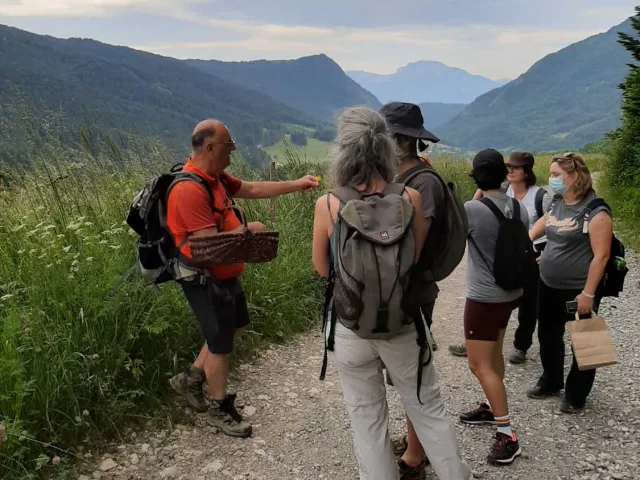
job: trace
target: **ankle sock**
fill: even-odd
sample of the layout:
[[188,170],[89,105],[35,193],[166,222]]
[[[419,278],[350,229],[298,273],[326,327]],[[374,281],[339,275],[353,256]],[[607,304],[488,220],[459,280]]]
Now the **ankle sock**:
[[499,417],[495,417],[495,423],[497,427],[497,432],[505,434],[514,439],[516,438],[511,428],[510,421],[510,415]]

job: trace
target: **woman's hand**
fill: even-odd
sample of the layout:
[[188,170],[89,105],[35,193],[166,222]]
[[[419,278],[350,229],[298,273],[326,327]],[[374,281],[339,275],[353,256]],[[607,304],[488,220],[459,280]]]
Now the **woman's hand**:
[[577,303],[577,309],[579,315],[588,315],[592,313],[594,303],[594,299],[586,296],[581,293],[575,299]]

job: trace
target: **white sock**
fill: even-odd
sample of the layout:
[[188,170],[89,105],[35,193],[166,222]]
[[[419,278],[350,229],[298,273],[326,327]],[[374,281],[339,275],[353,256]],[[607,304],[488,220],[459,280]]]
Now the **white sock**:
[[511,428],[510,421],[510,415],[499,417],[495,417],[495,423],[497,427],[498,432],[505,434],[512,438],[515,438]]

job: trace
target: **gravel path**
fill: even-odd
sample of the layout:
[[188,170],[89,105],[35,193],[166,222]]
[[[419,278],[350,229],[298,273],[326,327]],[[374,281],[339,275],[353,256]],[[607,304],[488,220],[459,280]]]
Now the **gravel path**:
[[[130,444],[115,446],[82,478],[127,479],[260,479],[269,480],[292,479],[357,479],[348,418],[343,409],[339,382],[334,369],[330,367],[326,381],[318,381],[322,357],[322,341],[318,330],[295,338],[287,345],[267,350],[251,364],[242,365],[238,373],[239,380],[233,386],[245,406],[244,413],[254,425],[254,436],[248,440],[233,439],[217,433],[206,425],[202,416],[186,414],[183,425],[175,425],[167,432],[138,434]],[[534,384],[541,370],[536,343],[525,366],[508,365],[506,380],[512,419],[525,454],[509,467],[496,468],[486,465],[485,459],[494,431],[492,427],[466,427],[456,422],[457,414],[472,407],[484,398],[479,385],[468,369],[466,359],[451,357],[446,345],[462,340],[461,320],[464,297],[464,267],[441,284],[441,295],[437,304],[433,331],[440,348],[434,355],[447,408],[456,427],[464,456],[478,478],[491,479],[560,479],[583,480],[640,478],[640,315],[640,291],[639,258],[634,257],[625,295],[603,305],[602,312],[610,325],[618,350],[619,364],[599,371],[586,411],[578,416],[563,415],[558,411],[559,398],[537,401],[526,398],[525,390]],[[403,414],[396,391],[389,391],[392,437],[403,432]],[[506,338],[512,339],[516,321],[512,321]],[[427,478],[437,478],[429,468]]]

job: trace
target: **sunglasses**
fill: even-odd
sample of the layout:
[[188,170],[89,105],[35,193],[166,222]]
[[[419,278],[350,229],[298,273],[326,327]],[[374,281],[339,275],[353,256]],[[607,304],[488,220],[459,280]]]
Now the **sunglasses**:
[[564,159],[573,159],[573,158],[575,154],[574,152],[567,152],[561,155],[557,155],[553,157],[553,160]]

